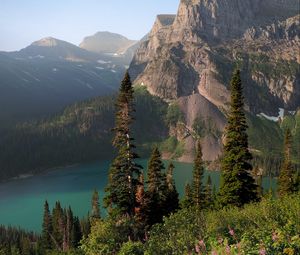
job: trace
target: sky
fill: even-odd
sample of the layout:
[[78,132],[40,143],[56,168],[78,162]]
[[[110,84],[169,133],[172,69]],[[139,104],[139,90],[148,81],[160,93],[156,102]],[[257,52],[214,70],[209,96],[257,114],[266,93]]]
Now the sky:
[[99,31],[108,31],[121,34],[131,39],[139,40],[151,29],[157,14],[176,14],[179,3],[179,0],[1,0],[0,7],[0,51],[10,51],[19,50],[42,38],[50,36],[59,39],[67,41],[77,45],[81,42],[84,37],[94,34]]

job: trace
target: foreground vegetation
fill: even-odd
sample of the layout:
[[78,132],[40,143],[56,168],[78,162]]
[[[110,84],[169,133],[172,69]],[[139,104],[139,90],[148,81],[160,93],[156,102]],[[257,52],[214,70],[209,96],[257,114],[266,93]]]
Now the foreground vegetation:
[[236,207],[217,210],[205,210],[200,211],[194,207],[182,209],[168,217],[164,218],[163,223],[157,224],[152,227],[145,242],[134,242],[127,239],[129,224],[125,219],[116,226],[114,219],[99,219],[93,223],[92,232],[82,240],[79,248],[65,253],[53,250],[45,251],[39,251],[39,237],[31,233],[26,234],[16,228],[14,234],[11,229],[0,228],[0,255],[38,255],[83,254],[90,255],[107,254],[130,255],[152,255],[215,254],[254,254],[278,255],[280,254],[295,255],[300,253],[300,193],[276,199],[269,194],[265,195],[261,202],[244,206],[243,209]]

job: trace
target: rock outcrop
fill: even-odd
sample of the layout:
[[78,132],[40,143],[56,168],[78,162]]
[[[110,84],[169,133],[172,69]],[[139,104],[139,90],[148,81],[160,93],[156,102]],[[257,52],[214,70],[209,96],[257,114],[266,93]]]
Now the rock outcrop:
[[[176,100],[181,104],[182,97],[188,98],[197,93],[211,103],[211,107],[215,107],[222,115],[228,109],[230,76],[233,70],[237,65],[242,71],[247,109],[254,114],[262,112],[272,114],[277,113],[279,107],[291,110],[297,109],[300,105],[300,52],[300,25],[299,4],[298,0],[181,0],[177,15],[159,15],[147,40],[141,44],[134,57],[129,70],[136,84],[141,84],[147,87],[149,92],[162,98],[167,101],[172,101]],[[193,120],[186,124],[191,128]],[[220,117],[215,117],[214,122],[218,122]],[[199,108],[200,115],[204,109]],[[224,127],[219,127],[220,131]],[[217,147],[215,151],[220,151]]]

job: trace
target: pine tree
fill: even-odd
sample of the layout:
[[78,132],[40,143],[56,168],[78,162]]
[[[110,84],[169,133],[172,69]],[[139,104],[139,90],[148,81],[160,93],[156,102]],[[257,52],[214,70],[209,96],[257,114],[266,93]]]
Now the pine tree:
[[295,192],[299,192],[300,190],[300,171],[298,170],[295,175],[294,180],[294,188]]
[[52,230],[52,221],[48,203],[46,199],[44,206],[44,211],[42,228],[41,245],[43,250],[50,250],[52,247],[52,242],[51,238]]
[[72,228],[71,231],[70,239],[71,247],[76,248],[77,248],[79,244],[82,237],[81,226],[80,227],[80,222],[78,218],[79,217],[74,217],[73,222]]
[[155,193],[160,194],[163,188],[164,182],[165,177],[162,172],[165,168],[161,159],[161,155],[157,147],[153,149],[153,150],[149,161],[147,175],[148,173],[148,178],[147,182],[148,186],[148,191],[151,193]]
[[165,200],[166,184],[166,177],[164,173],[163,174],[164,167],[163,163],[161,159],[161,155],[158,148],[154,148],[151,155],[148,165],[148,169],[147,174],[148,178],[147,183],[147,191],[145,197],[145,207],[144,211],[146,215],[146,223],[149,227],[156,223],[161,222],[164,215],[164,210],[163,205]]
[[295,189],[294,181],[293,179],[294,175],[294,171],[293,166],[291,160],[292,141],[292,137],[291,133],[289,129],[287,129],[285,134],[284,147],[284,160],[280,173],[278,180],[278,194],[281,196],[287,195],[292,193]]
[[64,236],[65,232],[64,219],[64,213],[59,201],[57,201],[54,208],[53,207],[52,218],[52,225],[53,231],[52,240],[54,244],[55,249],[58,250],[62,250],[63,248]]
[[109,210],[116,209],[121,214],[128,214],[129,216],[133,216],[136,203],[135,198],[135,194],[138,183],[138,178],[140,174],[142,167],[134,162],[139,157],[134,151],[135,147],[133,138],[130,131],[131,126],[134,119],[132,115],[135,111],[133,101],[134,97],[134,93],[128,72],[127,71],[121,84],[118,97],[116,103],[115,126],[114,130],[115,134],[113,141],[113,145],[117,149],[118,153],[111,166],[109,174],[109,182],[106,189],[105,206],[111,209]]
[[137,188],[136,195],[136,203],[135,214],[137,221],[139,224],[143,224],[145,220],[145,216],[143,210],[143,209],[145,206],[145,197],[144,180],[144,176],[145,175],[141,174],[139,180],[139,184]]
[[165,196],[165,201],[163,201],[163,205],[162,206],[164,210],[164,216],[166,216],[175,211],[179,208],[179,195],[176,189],[176,186],[173,178],[173,174],[175,167],[173,164],[174,163],[170,163],[167,169],[166,180],[166,187]]
[[192,206],[193,204],[193,200],[191,187],[189,183],[186,183],[184,191],[184,197],[181,203],[181,207],[184,208],[188,208]]
[[66,211],[66,217],[65,234],[65,249],[63,250],[68,250],[73,247],[71,239],[72,239],[72,230],[74,223],[74,218],[72,210],[70,206],[69,207]]
[[92,198],[92,209],[91,218],[94,219],[99,219],[101,218],[100,209],[99,199],[99,195],[97,190],[94,190]]
[[243,107],[244,107],[242,91],[242,86],[239,69],[234,72],[231,82],[231,96],[230,111],[228,117],[228,123],[225,130],[224,153],[221,166],[222,174],[219,196],[218,196],[220,205],[225,206],[230,205],[241,206],[252,201],[256,201],[258,199],[257,188],[255,181],[250,174],[252,167],[250,163],[252,156],[248,149],[248,136],[246,132],[247,128],[246,119]]
[[197,146],[196,156],[194,162],[193,176],[192,185],[192,195],[193,205],[194,205],[199,208],[203,208],[204,207],[203,202],[204,204],[204,196],[203,192],[204,192],[202,181],[204,173],[204,168],[202,158],[202,152],[201,145],[200,141],[198,141]]
[[207,179],[206,186],[205,184],[204,197],[204,204],[206,209],[209,209],[214,207],[214,205],[212,190],[212,181],[210,175],[209,175]]

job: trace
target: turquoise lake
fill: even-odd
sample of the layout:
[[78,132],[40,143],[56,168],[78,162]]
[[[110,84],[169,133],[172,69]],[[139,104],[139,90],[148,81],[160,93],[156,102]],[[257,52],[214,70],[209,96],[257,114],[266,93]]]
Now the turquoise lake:
[[[86,216],[90,208],[90,202],[93,190],[96,188],[100,194],[101,203],[104,196],[104,191],[107,181],[107,175],[110,162],[107,161],[93,163],[75,166],[58,169],[39,175],[23,179],[13,180],[8,182],[0,183],[0,225],[6,225],[19,226],[25,229],[39,232],[41,228],[44,201],[47,199],[51,208],[59,200],[63,207],[71,206],[75,215],[81,217]],[[184,187],[187,182],[191,180],[193,164],[179,163],[175,162],[175,166],[174,177],[178,191],[182,197],[184,191]],[[208,174],[212,177],[213,184],[219,187],[220,172],[205,172],[205,181]],[[268,190],[271,184],[274,188],[275,181],[268,178],[263,178],[263,187]],[[146,167],[147,163],[145,160],[141,160],[139,163]]]

